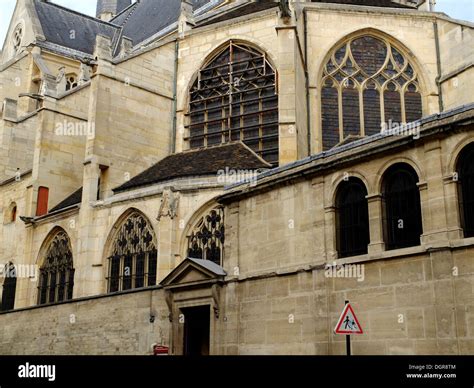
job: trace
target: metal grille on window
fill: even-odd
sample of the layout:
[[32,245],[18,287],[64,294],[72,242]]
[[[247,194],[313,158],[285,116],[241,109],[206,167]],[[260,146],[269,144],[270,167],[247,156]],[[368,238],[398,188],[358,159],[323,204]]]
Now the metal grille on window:
[[69,238],[65,232],[59,232],[54,237],[48,248],[44,261],[44,263],[40,269],[38,300],[38,304],[56,303],[72,299],[73,295],[74,277],[73,257]]
[[337,238],[338,254],[340,258],[367,254],[368,250],[368,245],[370,240],[369,225],[368,204],[366,199],[367,191],[364,184],[359,179],[351,178],[347,181],[342,183],[338,191],[336,199],[337,229]]
[[458,182],[459,190],[458,188],[460,210],[462,229],[463,227],[464,237],[474,237],[474,145],[471,144],[463,150],[459,159],[458,168]]
[[108,289],[111,292],[155,286],[157,279],[157,248],[155,236],[152,228],[148,221],[140,213],[132,213],[121,226],[115,239],[112,250],[112,255],[108,258],[109,264]]
[[190,92],[190,124],[186,127],[190,133],[186,139],[192,149],[226,143],[232,141],[242,141],[271,164],[278,165],[279,150],[278,101],[276,82],[276,72],[267,60],[266,56],[255,49],[235,42],[230,42],[228,46],[200,71],[197,79]]
[[211,211],[206,216],[202,217],[193,229],[192,233],[188,237],[188,257],[198,259],[209,260],[219,265],[222,265],[223,253],[223,249],[225,238],[224,215],[223,208],[216,208]]
[[324,68],[321,96],[323,148],[326,150],[338,145],[340,142],[382,132],[382,123],[396,128],[399,123],[406,123],[416,121],[422,117],[422,102],[418,77],[413,67],[405,56],[388,42],[372,36],[363,36],[351,39],[333,51],[331,57]]
[[16,268],[12,263],[8,263],[10,264],[5,265],[3,272],[4,281],[3,285],[2,298],[0,307],[0,311],[6,311],[14,309],[16,289],[17,279]]
[[420,245],[420,238],[422,233],[422,221],[419,189],[417,185],[418,179],[417,175],[413,169],[409,166],[404,164],[396,164],[387,171],[384,178],[383,192],[385,237],[386,247],[389,250]]

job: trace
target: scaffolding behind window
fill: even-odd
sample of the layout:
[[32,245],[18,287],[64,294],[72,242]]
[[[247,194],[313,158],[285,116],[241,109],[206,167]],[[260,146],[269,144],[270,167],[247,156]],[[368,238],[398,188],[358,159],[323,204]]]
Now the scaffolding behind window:
[[230,42],[228,46],[200,71],[197,79],[190,91],[190,105],[189,118],[190,123],[187,127],[189,135],[186,139],[189,143],[190,148],[198,148],[221,144],[233,141],[241,140],[264,159],[274,165],[278,165],[279,149],[278,101],[276,82],[276,72],[270,64],[265,55],[253,48],[240,44]]

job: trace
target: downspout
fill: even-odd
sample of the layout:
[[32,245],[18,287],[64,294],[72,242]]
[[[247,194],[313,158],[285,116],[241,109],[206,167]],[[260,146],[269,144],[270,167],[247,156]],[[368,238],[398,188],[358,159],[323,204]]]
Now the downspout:
[[174,69],[173,92],[173,101],[172,116],[173,114],[172,123],[172,131],[171,150],[171,154],[174,154],[176,151],[176,147],[177,125],[177,80],[178,76],[179,54],[179,41],[178,37],[175,41],[175,62]]
[[437,61],[437,67],[438,75],[436,79],[436,81],[438,89],[438,93],[439,107],[440,113],[444,111],[443,93],[442,88],[441,82],[440,82],[442,74],[442,69],[440,53],[440,49],[439,34],[437,17],[433,23],[435,40],[435,41]]
[[311,154],[311,130],[310,99],[309,82],[308,59],[308,48],[307,39],[308,35],[307,26],[307,10],[305,7],[303,11],[304,35],[304,44],[305,66],[306,99],[307,119],[307,140],[308,156],[312,155]]

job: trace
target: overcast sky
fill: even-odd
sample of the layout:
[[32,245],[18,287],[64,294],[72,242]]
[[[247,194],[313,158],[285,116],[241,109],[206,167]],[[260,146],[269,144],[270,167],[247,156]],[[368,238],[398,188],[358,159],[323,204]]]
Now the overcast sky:
[[[468,20],[474,23],[474,0],[437,0],[436,11],[444,12],[454,18]],[[4,40],[11,16],[13,12],[16,0],[0,0],[0,45],[3,45]],[[95,15],[96,4],[97,0],[54,0],[56,3],[90,15]],[[178,0],[168,0],[171,1],[180,1]]]

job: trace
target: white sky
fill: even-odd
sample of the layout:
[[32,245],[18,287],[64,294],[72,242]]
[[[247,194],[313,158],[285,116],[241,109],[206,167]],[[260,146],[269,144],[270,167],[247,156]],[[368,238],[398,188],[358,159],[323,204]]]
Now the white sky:
[[[468,20],[474,23],[474,0],[437,0],[436,10],[440,12],[444,12],[454,18]],[[6,32],[17,0],[0,0],[0,45],[3,45]],[[54,2],[69,8],[91,15],[95,15],[96,6],[97,0],[52,0]],[[169,0],[172,1],[180,1],[178,0]]]

